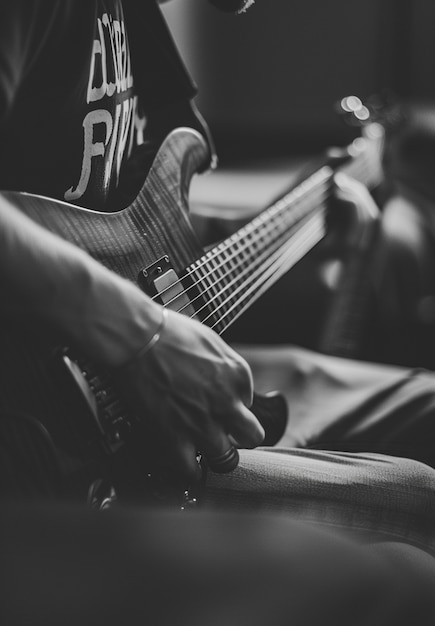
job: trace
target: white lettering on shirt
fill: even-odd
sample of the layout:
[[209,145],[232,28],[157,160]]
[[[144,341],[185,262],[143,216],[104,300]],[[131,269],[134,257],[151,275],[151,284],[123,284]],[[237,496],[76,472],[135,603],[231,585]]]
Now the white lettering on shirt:
[[[104,194],[111,185],[117,185],[123,159],[130,155],[135,145],[144,144],[144,132],[146,125],[146,117],[140,115],[138,97],[127,92],[133,87],[133,80],[130,57],[124,22],[113,18],[109,13],[105,13],[97,19],[96,37],[93,43],[86,100],[88,105],[101,101],[102,106],[108,99],[112,99],[107,104],[109,110],[102,107],[88,112],[83,121],[83,153],[81,171],[78,183],[70,187],[64,194],[65,201],[77,201],[85,194],[90,184],[96,183],[92,179],[96,159],[103,159],[104,164],[103,177],[98,186]],[[103,141],[94,141],[98,124],[105,125]]]
[[[81,174],[80,179],[75,189],[72,187],[65,192],[65,200],[70,201],[76,200],[82,196],[87,188],[91,174],[92,163],[92,159],[99,156],[104,156],[106,147],[112,134],[113,123],[111,114],[106,110],[100,109],[89,112],[86,116],[83,122],[84,134],[84,149]],[[104,142],[94,142],[94,126],[99,124],[104,124],[106,129]]]

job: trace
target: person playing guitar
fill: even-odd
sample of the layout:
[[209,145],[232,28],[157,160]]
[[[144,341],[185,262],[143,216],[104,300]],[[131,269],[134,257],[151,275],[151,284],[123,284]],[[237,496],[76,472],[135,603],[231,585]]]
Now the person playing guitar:
[[[195,482],[199,477],[198,450],[209,467],[203,493],[204,508],[276,512],[343,529],[361,528],[361,535],[400,540],[430,552],[434,547],[435,519],[433,433],[435,376],[392,367],[368,365],[288,347],[244,350],[244,357],[227,345],[200,315],[200,307],[188,314],[195,297],[173,311],[174,287],[186,278],[166,257],[178,258],[181,268],[186,245],[186,214],[165,209],[185,196],[185,172],[208,167],[216,159],[207,127],[191,102],[196,90],[179,58],[155,0],[93,0],[85,3],[29,0],[3,4],[0,34],[0,187],[0,255],[2,339],[3,354],[10,354],[1,370],[0,412],[14,414],[31,405],[42,388],[37,385],[31,390],[27,377],[9,382],[21,354],[33,340],[54,332],[110,374],[121,396],[146,429],[158,462]],[[291,408],[291,419],[277,446],[260,447],[266,432],[252,410],[254,379],[282,389]],[[335,183],[335,194],[344,205],[373,204],[364,187],[341,176]],[[329,188],[330,176],[324,170],[308,183],[319,195]],[[242,12],[253,2],[214,0],[221,9]],[[129,247],[131,231],[142,238],[144,252]],[[135,446],[141,447],[140,428],[128,423]],[[146,244],[155,252],[155,262],[143,262]],[[63,362],[74,372],[74,358],[62,353]],[[151,273],[154,296],[142,287]],[[151,212],[146,222],[139,216],[146,203]],[[178,278],[168,286],[159,281],[174,275]],[[171,248],[160,253],[162,241]]]

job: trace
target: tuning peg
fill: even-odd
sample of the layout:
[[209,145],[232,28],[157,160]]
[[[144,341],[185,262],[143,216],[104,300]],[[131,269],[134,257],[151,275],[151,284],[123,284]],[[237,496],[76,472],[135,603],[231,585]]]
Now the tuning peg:
[[338,113],[348,125],[353,126],[361,127],[372,121],[372,117],[370,109],[364,104],[359,97],[352,95],[341,99],[335,107]]

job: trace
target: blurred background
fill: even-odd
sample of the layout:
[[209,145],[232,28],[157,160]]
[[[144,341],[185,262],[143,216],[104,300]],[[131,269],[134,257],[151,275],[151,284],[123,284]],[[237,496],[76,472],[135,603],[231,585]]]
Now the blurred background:
[[[192,183],[190,204],[194,223],[204,244],[222,239],[286,191],[309,161],[328,147],[348,145],[358,131],[345,125],[333,106],[344,97],[354,94],[364,100],[374,94],[391,94],[415,120],[423,120],[424,134],[432,133],[432,143],[420,161],[428,163],[427,178],[432,188],[432,161],[426,158],[429,152],[435,166],[435,40],[433,29],[435,22],[435,2],[427,0],[258,0],[246,14],[239,16],[217,12],[206,0],[175,0],[161,6],[188,69],[199,86],[198,106],[211,128],[220,160],[220,167],[212,175],[195,177]],[[287,341],[318,350],[324,333],[325,318],[340,288],[325,279],[327,269],[339,261],[343,265],[343,255],[325,242],[301,261],[226,333],[227,340],[277,342]],[[370,326],[370,336],[376,337],[376,349],[366,354],[367,358],[412,363],[408,354],[400,361],[392,347],[408,333],[410,345],[417,343],[408,323],[393,336],[384,340],[393,322],[389,319],[374,332]],[[272,308],[274,312],[274,324],[265,324]],[[427,326],[422,331],[422,344],[427,344]],[[379,346],[383,341],[387,344],[381,357]]]
[[343,140],[344,129],[334,114],[333,103],[344,96],[354,94],[362,98],[389,88],[401,98],[423,101],[435,98],[435,39],[432,26],[435,22],[435,3],[431,0],[303,0],[258,0],[246,14],[239,16],[219,13],[204,0],[177,0],[163,5],[166,17],[188,67],[199,86],[198,105],[211,126],[222,160],[228,157],[310,152]]

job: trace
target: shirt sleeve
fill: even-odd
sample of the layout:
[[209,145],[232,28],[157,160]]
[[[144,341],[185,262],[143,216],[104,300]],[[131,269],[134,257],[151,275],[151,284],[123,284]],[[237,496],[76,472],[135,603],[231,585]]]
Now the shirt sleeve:
[[8,1],[0,0],[0,123],[0,127],[4,124],[11,109],[22,79],[25,73],[27,61],[32,40],[32,33],[35,15],[36,3],[31,1],[19,0]]

